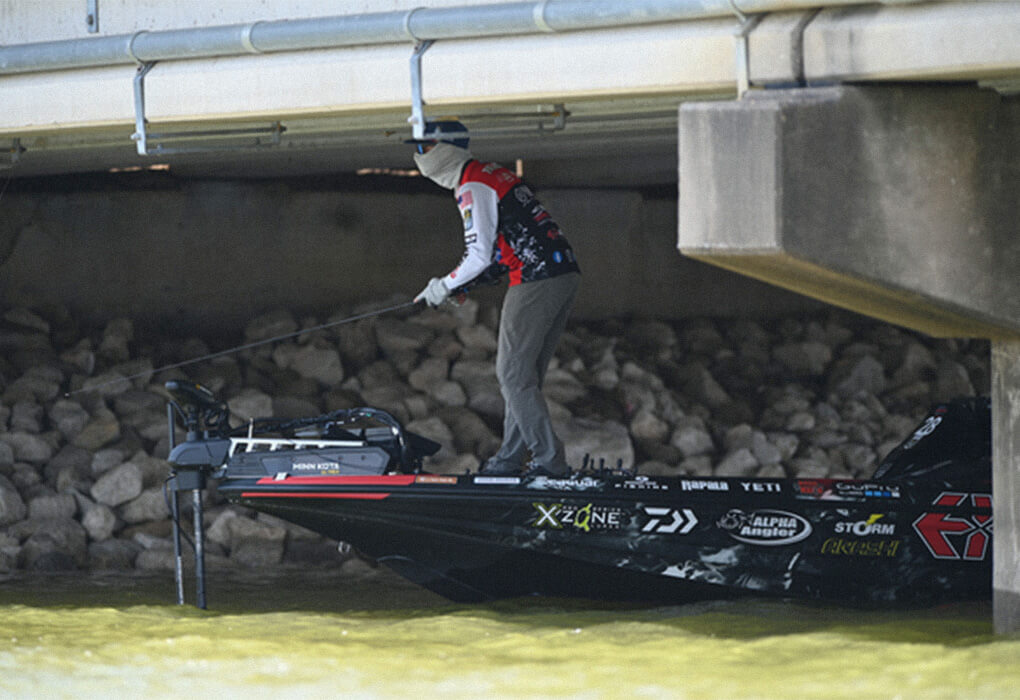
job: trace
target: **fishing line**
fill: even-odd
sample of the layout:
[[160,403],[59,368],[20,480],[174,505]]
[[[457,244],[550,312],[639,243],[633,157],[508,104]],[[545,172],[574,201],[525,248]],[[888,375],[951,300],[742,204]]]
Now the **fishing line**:
[[170,364],[151,370],[111,380],[92,386],[65,393],[64,398],[81,393],[94,391],[107,386],[145,377],[150,377],[162,372],[239,352],[245,350],[333,327],[399,310],[418,303],[413,300],[346,318],[341,320],[323,324],[293,332],[215,352],[181,362]]

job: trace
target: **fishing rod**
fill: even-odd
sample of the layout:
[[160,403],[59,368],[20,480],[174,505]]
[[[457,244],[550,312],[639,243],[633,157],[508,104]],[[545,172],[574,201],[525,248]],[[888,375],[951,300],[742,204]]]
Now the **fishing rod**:
[[249,349],[356,321],[366,319],[412,306],[420,300],[416,299],[369,312],[348,317],[340,320],[327,323],[266,339],[245,344],[180,362],[169,364],[152,370],[114,379],[92,386],[64,393],[65,398],[81,393],[92,392],[108,386],[144,377],[150,377],[163,372],[235,353]]

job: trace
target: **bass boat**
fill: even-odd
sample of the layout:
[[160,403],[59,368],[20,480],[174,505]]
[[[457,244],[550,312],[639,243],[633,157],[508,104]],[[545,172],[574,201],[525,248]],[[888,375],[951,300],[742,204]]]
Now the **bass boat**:
[[[929,605],[991,596],[990,416],[987,399],[971,398],[936,405],[920,426],[880,464],[871,479],[670,477],[644,475],[620,468],[596,467],[593,459],[565,477],[430,474],[422,465],[441,446],[407,430],[389,412],[363,407],[295,420],[259,419],[231,429],[227,406],[200,384],[168,381],[171,444],[170,461],[178,601],[183,602],[179,493],[192,491],[198,606],[205,607],[201,493],[210,477],[227,501],[279,517],[351,546],[362,556],[385,565],[413,582],[453,600],[471,602],[530,595],[676,603],[749,594],[861,604]],[[188,438],[174,445],[175,416],[185,423]]]

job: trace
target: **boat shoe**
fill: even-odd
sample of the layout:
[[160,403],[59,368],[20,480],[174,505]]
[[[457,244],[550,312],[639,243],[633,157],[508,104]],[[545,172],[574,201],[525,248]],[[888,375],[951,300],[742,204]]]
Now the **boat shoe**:
[[511,476],[520,474],[522,465],[492,457],[485,461],[478,471],[479,474],[489,476]]
[[528,461],[525,465],[524,477],[531,477],[544,476],[558,478],[564,478],[570,476],[570,468],[564,463],[557,469],[542,465],[532,461]]

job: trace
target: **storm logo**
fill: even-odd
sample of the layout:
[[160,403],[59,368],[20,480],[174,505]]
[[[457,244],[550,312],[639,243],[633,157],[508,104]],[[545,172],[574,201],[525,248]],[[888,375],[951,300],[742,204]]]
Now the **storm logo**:
[[871,514],[868,520],[852,522],[837,522],[834,527],[834,532],[840,534],[851,534],[861,537],[876,535],[891,535],[895,533],[895,527],[894,523],[879,522],[884,517],[883,514]]

